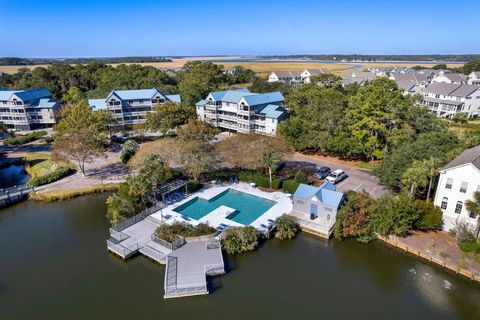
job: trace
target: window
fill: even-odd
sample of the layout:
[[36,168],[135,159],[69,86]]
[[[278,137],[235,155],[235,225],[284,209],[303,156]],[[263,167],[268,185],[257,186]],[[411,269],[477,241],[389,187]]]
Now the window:
[[453,179],[449,178],[448,177],[446,183],[445,188],[447,189],[451,189],[453,184]]
[[466,193],[468,187],[468,183],[467,182],[463,182],[461,183],[460,192],[462,193]]
[[447,207],[448,203],[448,199],[447,197],[443,197],[441,204],[441,209],[444,209],[444,211]]
[[471,218],[475,218],[476,216],[473,212],[469,211],[469,217]]
[[463,202],[461,201],[457,201],[455,209],[455,213],[460,214],[462,210],[463,204]]

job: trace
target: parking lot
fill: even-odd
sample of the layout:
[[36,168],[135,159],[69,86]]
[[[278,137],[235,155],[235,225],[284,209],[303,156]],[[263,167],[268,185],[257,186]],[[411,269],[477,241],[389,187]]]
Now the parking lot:
[[345,171],[347,178],[339,182],[336,186],[338,191],[345,192],[349,190],[359,191],[367,191],[372,197],[377,198],[385,194],[387,190],[386,187],[381,184],[376,177],[371,174],[368,170],[354,168],[345,166],[335,162],[330,162],[326,160],[321,160],[306,156],[295,156],[290,159],[289,164],[305,170],[307,172],[313,172],[317,167],[326,166],[332,170],[341,169]]

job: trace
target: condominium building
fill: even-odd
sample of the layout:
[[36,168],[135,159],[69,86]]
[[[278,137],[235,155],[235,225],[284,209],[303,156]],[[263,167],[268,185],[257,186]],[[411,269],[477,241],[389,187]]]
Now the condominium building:
[[270,82],[282,82],[286,84],[299,84],[303,83],[303,79],[301,75],[301,72],[295,71],[289,71],[281,72],[283,71],[279,71],[275,72],[272,72],[269,76],[267,81]]
[[455,228],[460,223],[464,223],[473,233],[478,230],[480,217],[476,216],[467,210],[465,205],[468,200],[474,200],[474,192],[480,192],[480,146],[476,146],[463,152],[444,167],[440,172],[434,203],[443,210],[443,229],[447,231]]
[[52,95],[47,89],[21,90],[8,90],[0,89],[0,122],[4,123],[9,128],[17,130],[31,130],[51,127],[57,122],[56,111],[60,108],[59,104],[52,100]]
[[118,125],[123,126],[145,123],[147,113],[153,111],[156,105],[160,105],[168,101],[179,103],[181,102],[179,95],[166,95],[162,93],[155,88],[150,89],[130,90],[114,90],[104,99],[89,99],[89,105],[95,110],[107,109],[111,112]]
[[241,133],[255,133],[267,135],[275,135],[277,130],[278,123],[286,118],[288,114],[284,106],[284,97],[280,92],[260,93],[262,94],[252,93],[246,89],[240,89],[236,90],[229,90],[209,93],[205,100],[199,101],[196,105],[196,109],[197,115],[200,120],[209,122],[213,126]]
[[471,72],[468,77],[468,84],[475,85],[480,85],[480,71],[474,71],[476,72]]
[[434,82],[424,89],[424,99],[423,104],[429,108],[431,112],[440,117],[447,118],[453,118],[454,115],[458,113],[464,113],[471,117],[479,114],[480,102],[480,86],[477,86],[465,84],[458,84],[438,82]]
[[468,80],[468,76],[462,74],[450,72],[442,71],[440,71],[438,75],[435,76],[432,80],[432,82],[444,83],[457,84],[467,84]]

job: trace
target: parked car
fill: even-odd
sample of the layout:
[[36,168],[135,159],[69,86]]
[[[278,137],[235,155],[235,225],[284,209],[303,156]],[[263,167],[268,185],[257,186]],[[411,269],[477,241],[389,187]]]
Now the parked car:
[[327,181],[332,183],[335,184],[347,178],[347,177],[344,171],[340,169],[337,169],[329,174],[326,178],[326,182]]
[[314,177],[322,180],[324,179],[330,174],[331,170],[329,167],[324,166],[319,168],[318,168],[316,172],[314,173]]

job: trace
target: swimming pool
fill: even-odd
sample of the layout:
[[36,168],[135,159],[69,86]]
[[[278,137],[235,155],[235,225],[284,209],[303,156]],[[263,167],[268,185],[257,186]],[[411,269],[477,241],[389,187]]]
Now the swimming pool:
[[276,202],[235,190],[231,189],[227,189],[209,200],[202,199],[197,197],[181,205],[173,210],[196,220],[199,220],[212,211],[223,205],[235,209],[235,211],[226,218],[244,225],[249,225],[268,210],[275,205]]

